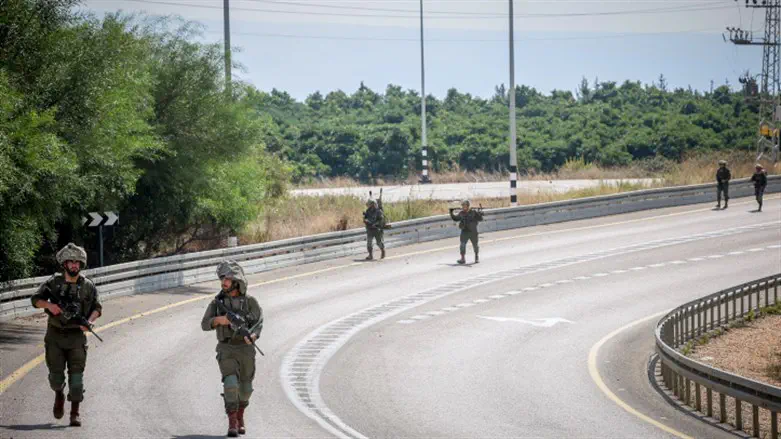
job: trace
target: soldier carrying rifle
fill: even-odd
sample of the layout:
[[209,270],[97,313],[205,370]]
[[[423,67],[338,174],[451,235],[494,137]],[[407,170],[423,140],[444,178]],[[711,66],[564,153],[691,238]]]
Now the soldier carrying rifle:
[[470,209],[470,200],[465,200],[461,202],[462,209],[457,214],[453,214],[456,208],[450,208],[449,211],[451,219],[459,223],[459,228],[461,229],[460,240],[460,252],[461,258],[456,262],[459,264],[465,264],[466,243],[471,241],[475,256],[475,263],[479,263],[478,227],[478,223],[483,220],[482,205],[478,210]]
[[221,282],[221,291],[209,305],[202,319],[201,326],[204,331],[216,330],[218,342],[216,349],[218,365],[222,376],[224,405],[229,420],[228,437],[234,437],[246,433],[244,414],[253,391],[252,381],[255,375],[255,350],[261,351],[254,344],[261,332],[263,324],[263,311],[254,297],[247,295],[247,282],[242,267],[235,261],[227,260],[220,263],[217,268],[217,274]]
[[382,206],[382,189],[380,189],[380,198],[376,201],[371,198],[371,190],[369,199],[367,202],[367,209],[363,214],[363,221],[365,225],[367,233],[367,245],[368,255],[365,260],[373,260],[373,240],[376,240],[377,244],[381,251],[381,259],[384,259],[386,255],[384,241],[384,229],[388,229],[391,227],[386,222]]
[[55,400],[53,408],[53,416],[58,420],[64,416],[65,390],[65,371],[67,366],[68,374],[68,392],[67,399],[71,401],[70,426],[81,426],[80,405],[84,398],[84,389],[83,376],[87,359],[87,340],[85,332],[91,331],[94,321],[102,315],[102,308],[95,285],[80,272],[87,266],[87,255],[84,249],[70,242],[56,254],[56,258],[63,270],[63,274],[57,273],[40,285],[37,291],[31,298],[32,305],[36,308],[43,308],[48,315],[47,330],[44,340],[46,365],[49,370],[48,380],[51,388],[55,391]]

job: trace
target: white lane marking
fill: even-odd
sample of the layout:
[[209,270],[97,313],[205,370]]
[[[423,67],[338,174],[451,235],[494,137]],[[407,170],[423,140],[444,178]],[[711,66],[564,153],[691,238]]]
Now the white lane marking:
[[429,315],[434,316],[438,316],[446,314],[445,312],[441,311],[431,311],[426,313]]
[[574,278],[576,280],[589,280],[590,278],[590,276],[579,276]]
[[454,305],[459,308],[464,308],[474,306],[476,305],[473,303],[461,303],[457,305]]
[[620,270],[614,270],[610,272],[613,274],[622,274],[627,272],[627,270],[619,269]]
[[446,307],[441,309],[444,311],[451,312],[454,311],[455,311],[459,308],[451,307]]
[[566,284],[571,283],[574,281],[570,279],[563,279],[555,282],[557,284]]
[[485,303],[489,302],[489,300],[483,299],[476,299],[472,302],[477,303]]
[[655,268],[659,268],[664,266],[668,264],[665,262],[661,262],[663,263],[657,263],[649,265],[648,267]]
[[690,258],[686,260],[693,262],[697,262],[705,260],[707,258],[701,257],[693,257],[695,258]]
[[677,261],[672,261],[669,263],[678,265],[685,264],[688,262],[682,260],[675,260]]
[[[396,323],[405,324],[411,324],[416,322],[414,320],[410,320],[406,319],[404,320],[400,320]],[[307,367],[306,369],[308,369]]]
[[711,255],[706,258],[711,259],[717,259],[722,258],[725,256],[720,254],[714,254],[716,255]]
[[766,247],[769,249],[772,249],[781,248],[781,245],[771,245]]
[[630,270],[635,271],[640,271],[646,269],[646,267],[642,266],[638,266],[640,267],[634,267],[630,268]]
[[573,324],[574,322],[568,320],[563,318],[558,317],[548,318],[541,318],[529,320],[519,318],[497,317],[477,315],[476,317],[484,319],[502,322],[513,322],[522,323],[538,327],[550,327],[554,326],[559,323],[568,323]]
[[502,294],[498,294],[494,295],[488,296],[488,298],[493,299],[501,299],[507,296],[504,295]]
[[595,277],[605,277],[609,275],[609,273],[606,273],[602,272],[600,273],[596,273],[591,276]]
[[526,291],[533,291],[539,289],[536,287],[527,287],[522,290]]
[[762,248],[753,248],[746,251],[750,252],[759,252],[765,250]]
[[539,285],[538,284],[538,288],[545,288],[550,287],[554,285],[553,283],[544,283]]
[[732,251],[734,252],[729,252],[728,255],[740,255],[745,253],[745,251]]
[[522,291],[515,290],[505,293],[508,295],[512,296],[523,293],[522,292]]

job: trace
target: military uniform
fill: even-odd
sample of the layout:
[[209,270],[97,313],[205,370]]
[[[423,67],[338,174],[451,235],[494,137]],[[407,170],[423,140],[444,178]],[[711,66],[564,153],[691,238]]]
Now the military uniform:
[[731,174],[730,170],[726,166],[726,162],[720,161],[720,168],[716,171],[717,189],[717,199],[718,201],[717,208],[721,208],[721,204],[722,194],[723,194],[725,203],[724,208],[726,209],[728,205],[729,195],[729,182],[731,178]]
[[224,406],[229,418],[229,436],[235,436],[232,431],[242,434],[246,432],[243,416],[253,390],[252,382],[255,375],[255,359],[256,351],[253,345],[245,343],[244,338],[233,331],[230,326],[213,326],[215,317],[227,315],[218,305],[218,301],[228,310],[244,318],[251,333],[259,337],[263,324],[263,312],[256,298],[246,295],[247,283],[242,269],[235,261],[225,261],[218,266],[218,277],[231,279],[237,283],[239,294],[234,296],[221,292],[209,305],[202,319],[201,326],[204,331],[216,330],[217,343],[216,350],[216,358],[222,377]]
[[376,240],[377,245],[381,251],[381,258],[385,258],[384,233],[385,220],[383,211],[377,207],[377,203],[373,200],[368,201],[368,209],[363,213],[367,234],[367,249],[369,254],[367,260],[373,260],[373,240]]
[[[460,263],[465,263],[466,243],[471,241],[475,256],[475,263],[479,262],[479,250],[478,223],[483,220],[483,215],[481,212],[471,209],[468,211],[461,210],[458,214],[454,214],[454,210],[450,209],[450,213],[451,219],[458,222],[461,230],[460,239],[460,248],[461,260],[457,261]],[[468,201],[461,204],[468,205]]]
[[756,168],[756,172],[752,175],[751,180],[754,184],[755,190],[755,197],[757,202],[759,206],[757,211],[762,211],[763,201],[763,196],[765,189],[767,185],[767,176],[766,172],[759,164]]
[[[79,404],[84,400],[84,387],[83,376],[87,359],[87,338],[80,325],[73,320],[66,320],[62,313],[55,316],[48,309],[44,311],[48,314],[47,329],[44,339],[45,359],[49,372],[48,378],[50,386],[55,392],[54,416],[58,419],[63,416],[65,377],[66,367],[68,372],[68,393],[67,398],[71,403],[71,425],[80,426]],[[69,307],[87,320],[94,311],[102,315],[102,306],[94,283],[79,272],[76,283],[69,283],[63,274],[57,273],[39,286],[38,290],[30,299],[34,307],[39,301],[57,304],[62,308]],[[72,244],[70,244],[58,253],[57,258],[61,264],[68,260],[78,260],[86,265],[86,251]]]

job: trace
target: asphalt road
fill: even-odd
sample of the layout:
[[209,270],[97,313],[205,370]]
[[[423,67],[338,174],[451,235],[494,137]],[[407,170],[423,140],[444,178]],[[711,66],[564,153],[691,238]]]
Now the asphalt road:
[[[383,202],[396,202],[411,199],[458,200],[466,198],[498,198],[510,196],[509,180],[501,182],[490,182],[414,185],[395,185],[383,187]],[[517,194],[562,193],[574,190],[597,187],[601,184],[615,185],[620,182],[636,184],[651,184],[654,179],[629,179],[617,180],[613,179],[597,180],[580,179],[582,180],[517,180]],[[290,194],[294,196],[352,195],[362,198],[368,197],[368,192],[372,191],[375,197],[379,196],[380,187],[363,187],[354,187],[292,190]]]
[[[733,200],[728,211],[713,211],[710,204],[673,208],[481,235],[481,264],[457,266],[457,239],[393,249],[385,261],[364,263],[357,257],[252,276],[250,292],[264,306],[267,322],[259,343],[267,357],[258,357],[254,394],[247,415],[249,437],[599,437],[676,437],[628,413],[601,391],[589,373],[588,355],[594,344],[616,329],[714,291],[781,270],[781,204],[776,197],[767,197],[765,213],[754,213],[751,199]],[[214,353],[215,334],[201,332],[199,324],[209,296],[200,288],[106,301],[103,325],[164,306],[168,308],[101,331],[103,345],[91,338],[81,428],[71,428],[51,417],[52,392],[48,388],[45,365],[38,365],[0,394],[0,438],[223,437],[228,427],[220,396],[221,386]],[[595,367],[609,389],[629,406],[685,435],[707,438],[732,437],[667,405],[648,383],[646,371],[652,349],[653,318],[607,340],[597,354]],[[16,323],[14,337],[0,337],[2,379],[41,352],[35,319]],[[177,295],[191,302],[174,307]]]

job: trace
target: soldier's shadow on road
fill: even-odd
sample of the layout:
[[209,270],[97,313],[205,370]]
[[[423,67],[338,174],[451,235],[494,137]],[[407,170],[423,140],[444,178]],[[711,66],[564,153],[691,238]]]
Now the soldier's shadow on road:
[[176,436],[172,436],[171,439],[215,439],[219,438],[221,439],[227,437],[224,435],[199,435],[195,434],[197,435],[188,435]]
[[0,425],[0,428],[17,431],[24,431],[47,430],[58,430],[67,428],[67,425],[60,425],[49,423],[44,424],[20,425]]
[[474,264],[472,263],[461,264],[455,263],[441,263],[438,265],[441,265],[453,267],[465,267],[472,268]]

